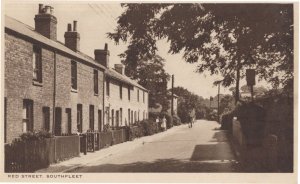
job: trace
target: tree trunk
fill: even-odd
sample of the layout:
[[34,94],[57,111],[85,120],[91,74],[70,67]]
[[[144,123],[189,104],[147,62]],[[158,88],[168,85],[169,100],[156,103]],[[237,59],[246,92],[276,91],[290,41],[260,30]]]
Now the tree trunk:
[[237,63],[237,68],[236,83],[235,98],[235,103],[236,105],[239,100],[239,95],[240,97],[239,90],[240,75],[240,58],[238,58]]

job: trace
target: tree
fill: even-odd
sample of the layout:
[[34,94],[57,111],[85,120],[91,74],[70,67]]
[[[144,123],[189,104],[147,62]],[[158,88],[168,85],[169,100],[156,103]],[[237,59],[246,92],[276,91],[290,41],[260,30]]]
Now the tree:
[[221,98],[220,103],[220,115],[221,115],[234,109],[234,99],[232,95],[225,95]]
[[193,109],[195,109],[196,117],[197,119],[204,118],[206,112],[206,108],[204,103],[204,99],[201,97],[197,95],[192,93],[186,89],[182,87],[175,87],[174,89],[174,93],[179,96],[178,103],[178,116],[181,118],[182,122],[188,122],[189,112]]
[[132,63],[133,68],[137,66],[137,63],[140,58],[147,57],[151,58],[157,52],[156,40],[161,39],[167,39],[170,44],[169,52],[173,54],[183,52],[183,56],[186,61],[191,63],[195,62],[199,63],[197,70],[199,72],[209,71],[211,75],[220,74],[223,76],[222,85],[226,87],[236,82],[236,92],[235,97],[237,101],[239,97],[239,80],[244,77],[246,68],[251,67],[256,68],[259,79],[264,79],[270,82],[275,86],[281,85],[287,89],[292,89],[293,85],[293,4],[122,4],[126,11],[118,18],[118,25],[115,31],[107,35],[117,43],[120,41],[129,41],[128,49],[120,56],[125,59],[125,63]]
[[[169,74],[167,74],[163,67],[164,67],[164,64],[165,60],[156,54],[152,59],[143,59],[138,61],[138,64],[135,70],[135,72],[132,72],[132,77],[138,80],[138,83],[143,86],[147,89],[149,90],[149,107],[157,108],[159,103],[162,107],[162,111],[166,111],[167,110],[169,105],[168,101],[167,88],[167,83],[170,78]],[[129,62],[126,66],[130,66]],[[127,70],[130,72],[133,70]]]

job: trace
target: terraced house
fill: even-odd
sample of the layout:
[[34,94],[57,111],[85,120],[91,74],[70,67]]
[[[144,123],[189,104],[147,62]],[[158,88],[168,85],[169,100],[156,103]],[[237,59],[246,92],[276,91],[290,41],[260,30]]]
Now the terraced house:
[[64,134],[73,134],[77,132],[85,132],[88,130],[103,130],[104,124],[108,123],[112,126],[125,126],[135,121],[145,119],[148,115],[148,94],[146,89],[124,75],[124,68],[120,65],[116,65],[115,69],[109,68],[109,52],[106,45],[104,49],[99,49],[95,50],[95,59],[80,52],[80,35],[77,31],[77,22],[73,21],[73,26],[68,23],[67,30],[64,35],[66,43],[62,43],[57,40],[57,19],[54,15],[52,7],[40,4],[38,13],[35,17],[35,29],[7,16],[5,18],[5,142],[9,143],[15,138],[25,132],[42,129],[53,132],[57,136]]
[[[105,79],[105,117],[106,115],[105,123],[113,127],[127,126],[148,118],[148,91],[143,87],[135,82],[124,75],[124,66],[121,64],[115,64],[114,69],[108,68]],[[96,59],[99,50],[95,50]],[[109,66],[106,62],[105,66]],[[108,58],[106,61],[108,62]]]

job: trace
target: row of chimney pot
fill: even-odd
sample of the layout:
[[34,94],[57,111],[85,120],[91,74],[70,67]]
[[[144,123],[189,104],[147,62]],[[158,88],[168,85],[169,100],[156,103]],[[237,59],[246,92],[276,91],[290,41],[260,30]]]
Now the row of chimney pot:
[[[55,41],[57,40],[57,34],[56,36],[57,27],[56,29],[57,23],[56,17],[53,14],[54,7],[48,6],[49,5],[44,6],[43,4],[39,4],[39,9],[38,13],[35,17],[35,30],[44,36]],[[79,47],[80,35],[77,31],[77,21],[73,21],[73,32],[72,29],[72,25],[69,23],[67,26],[67,31],[64,36],[65,38],[65,46],[76,52],[77,51],[79,51]],[[109,57],[110,53],[109,52],[107,43],[105,43],[104,49],[95,49],[94,51],[95,57],[95,61],[104,66],[108,69],[109,63]],[[124,73],[124,65],[120,64],[115,64],[115,70],[119,73],[123,75]]]

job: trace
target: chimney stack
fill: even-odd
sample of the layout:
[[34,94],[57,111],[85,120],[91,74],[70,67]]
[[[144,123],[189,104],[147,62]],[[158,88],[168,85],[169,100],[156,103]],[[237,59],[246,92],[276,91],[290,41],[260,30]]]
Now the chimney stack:
[[64,35],[65,39],[65,46],[69,48],[74,51],[78,51],[80,48],[80,35],[77,31],[77,21],[73,21],[73,32],[72,29],[72,25],[70,24],[68,24],[67,31]]
[[124,69],[125,69],[123,64],[115,64],[114,67],[115,65],[115,70],[119,73],[123,75],[124,73]]
[[35,15],[35,30],[39,33],[48,38],[52,40],[57,40],[57,20],[56,18],[53,14],[53,7],[47,5],[47,6],[42,5],[44,4],[39,4],[39,8],[38,13],[39,14]]
[[98,49],[94,50],[94,53],[96,62],[97,62],[102,65],[106,67],[107,69],[109,66],[109,60],[110,52],[109,52],[107,43],[105,43],[104,50],[100,49]]

